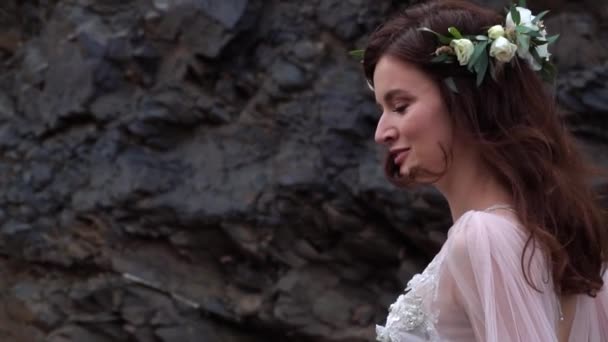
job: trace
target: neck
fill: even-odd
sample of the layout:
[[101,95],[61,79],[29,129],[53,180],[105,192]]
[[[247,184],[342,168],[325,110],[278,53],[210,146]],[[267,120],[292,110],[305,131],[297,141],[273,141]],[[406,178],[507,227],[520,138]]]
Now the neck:
[[513,205],[512,197],[507,189],[500,184],[496,178],[481,161],[478,155],[471,153],[467,154],[463,153],[459,153],[459,158],[452,163],[449,170],[442,179],[435,184],[436,187],[446,198],[450,207],[453,221],[455,221],[466,212],[470,210],[482,210],[497,204]]

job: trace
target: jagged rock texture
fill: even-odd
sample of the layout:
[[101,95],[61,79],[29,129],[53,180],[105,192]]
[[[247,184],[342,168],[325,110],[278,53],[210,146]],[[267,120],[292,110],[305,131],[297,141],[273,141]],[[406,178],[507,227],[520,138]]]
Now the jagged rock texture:
[[[404,2],[363,0],[264,1],[260,0],[5,0],[0,9],[0,152],[0,290],[0,340],[5,341],[152,341],[156,342],[364,341],[374,338],[373,325],[382,321],[390,304],[409,278],[429,261],[444,240],[449,223],[445,202],[434,190],[423,188],[398,192],[383,178],[380,166],[382,154],[371,141],[378,112],[362,77],[359,64],[348,56],[348,50],[364,45],[367,34]],[[556,57],[564,68],[556,88],[567,119],[583,146],[599,162],[607,166],[608,67],[600,24],[608,12],[603,8],[564,9],[548,19],[566,35]]]

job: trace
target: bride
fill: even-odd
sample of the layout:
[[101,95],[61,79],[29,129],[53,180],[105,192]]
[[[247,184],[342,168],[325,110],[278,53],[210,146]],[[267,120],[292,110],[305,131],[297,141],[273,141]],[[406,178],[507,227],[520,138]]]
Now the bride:
[[539,76],[551,76],[553,69],[547,47],[556,39],[548,36],[540,14],[534,17],[526,8],[513,6],[506,17],[464,1],[446,0],[421,3],[398,14],[373,33],[364,52],[363,62],[365,73],[382,113],[374,139],[389,151],[385,167],[389,179],[399,187],[419,183],[432,184],[447,198],[454,222],[445,244],[423,273],[415,276],[390,309],[385,326],[377,326],[378,341],[521,341],[544,341],[595,342],[608,341],[608,293],[604,269],[608,256],[608,222],[588,182],[592,174],[557,115],[555,104]]

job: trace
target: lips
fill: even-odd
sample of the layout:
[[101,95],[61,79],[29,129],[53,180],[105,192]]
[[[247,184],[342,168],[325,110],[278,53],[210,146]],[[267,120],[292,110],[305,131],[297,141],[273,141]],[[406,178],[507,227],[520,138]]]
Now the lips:
[[410,148],[404,148],[400,149],[396,149],[391,151],[390,154],[394,164],[397,166],[399,166],[406,160],[409,153]]

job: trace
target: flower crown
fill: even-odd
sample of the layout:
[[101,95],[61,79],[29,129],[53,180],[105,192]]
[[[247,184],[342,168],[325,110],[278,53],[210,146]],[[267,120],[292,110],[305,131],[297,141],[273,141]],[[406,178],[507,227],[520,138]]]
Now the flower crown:
[[[495,79],[495,62],[491,61],[490,57],[494,58],[498,63],[510,63],[516,55],[527,62],[533,70],[540,72],[542,77],[548,80],[553,80],[557,69],[550,61],[551,55],[548,51],[548,46],[556,41],[559,35],[547,37],[547,32],[542,19],[549,11],[542,12],[535,16],[526,7],[525,0],[520,0],[518,7],[514,3],[507,11],[506,22],[504,26],[496,25],[489,28],[486,35],[462,35],[457,28],[451,26],[448,30],[450,36],[443,35],[424,27],[418,30],[434,33],[442,45],[435,50],[434,57],[430,62],[452,64],[458,62],[460,66],[466,66],[469,71],[476,74],[476,82],[477,86],[481,85],[489,68],[491,76]],[[453,79],[449,77],[444,81],[453,92],[458,92]],[[363,59],[364,50],[353,50],[350,55]]]

